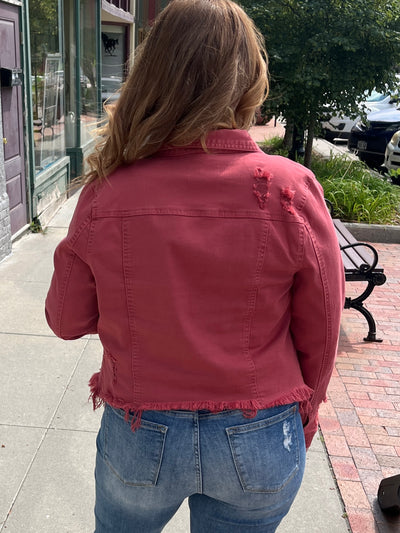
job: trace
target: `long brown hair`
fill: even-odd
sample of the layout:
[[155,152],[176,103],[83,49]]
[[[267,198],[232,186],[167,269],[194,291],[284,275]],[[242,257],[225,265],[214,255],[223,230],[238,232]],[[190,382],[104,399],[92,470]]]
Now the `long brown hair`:
[[230,0],[173,0],[160,14],[144,42],[137,48],[132,69],[122,89],[117,103],[107,109],[108,121],[103,128],[98,129],[99,141],[94,151],[88,158],[89,170],[86,174],[86,182],[105,177],[122,164],[126,164],[153,155],[164,145],[183,146],[200,139],[203,143],[208,132],[217,129],[248,129],[253,121],[256,107],[264,101],[268,90],[267,67],[267,58],[262,37],[252,21],[236,3]]

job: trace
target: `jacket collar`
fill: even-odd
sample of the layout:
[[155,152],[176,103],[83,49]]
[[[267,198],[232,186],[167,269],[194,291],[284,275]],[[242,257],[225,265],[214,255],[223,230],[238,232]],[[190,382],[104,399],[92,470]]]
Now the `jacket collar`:
[[[256,152],[260,150],[257,144],[252,139],[247,130],[231,129],[212,130],[207,136],[206,141],[206,146],[208,150],[229,151]],[[180,147],[168,146],[164,146],[160,151],[163,156],[178,155],[189,152],[203,150],[203,147],[200,141],[196,141],[188,145]]]

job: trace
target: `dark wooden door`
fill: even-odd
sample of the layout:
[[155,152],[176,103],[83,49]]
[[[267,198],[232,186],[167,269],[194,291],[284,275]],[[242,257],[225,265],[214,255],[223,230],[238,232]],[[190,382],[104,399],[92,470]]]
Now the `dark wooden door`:
[[[2,111],[3,143],[5,163],[6,184],[10,207],[11,231],[13,235],[27,223],[27,201],[23,131],[23,119],[22,86],[11,86],[1,86],[1,107]],[[0,67],[10,68],[21,68],[19,10],[17,6],[0,2]]]

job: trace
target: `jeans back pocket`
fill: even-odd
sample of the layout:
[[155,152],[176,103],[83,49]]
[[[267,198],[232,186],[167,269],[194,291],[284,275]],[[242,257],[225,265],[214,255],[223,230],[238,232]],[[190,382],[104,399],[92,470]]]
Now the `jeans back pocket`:
[[225,428],[228,438],[236,470],[242,487],[245,492],[268,493],[276,493],[283,489],[297,473],[300,467],[299,427],[301,429],[297,405],[284,407],[281,412],[262,420],[233,427]]
[[122,412],[107,405],[103,420],[103,440],[102,453],[104,460],[111,470],[124,484],[132,486],[155,486],[157,482],[162,461],[166,436],[168,427],[164,425],[142,420],[139,428],[132,432],[130,423],[125,420]]

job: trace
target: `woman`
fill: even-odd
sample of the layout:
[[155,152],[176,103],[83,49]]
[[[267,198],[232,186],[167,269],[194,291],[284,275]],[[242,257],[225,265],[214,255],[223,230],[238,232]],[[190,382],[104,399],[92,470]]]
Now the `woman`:
[[100,139],[96,152],[89,158],[90,169],[67,235],[55,251],[55,270],[46,303],[46,317],[55,334],[67,340],[98,332],[104,349],[102,368],[89,380],[94,407],[105,406],[97,443],[96,480],[96,533],[160,532],[188,496],[191,513],[191,532],[224,533],[273,532],[288,511],[302,481],[306,450],[317,428],[318,405],[324,400],[335,357],[343,298],[343,272],[338,245],[320,186],[306,168],[283,158],[265,155],[247,134],[268,87],[262,38],[240,7],[229,0],[173,0],[161,14],[138,53],[131,72]]

